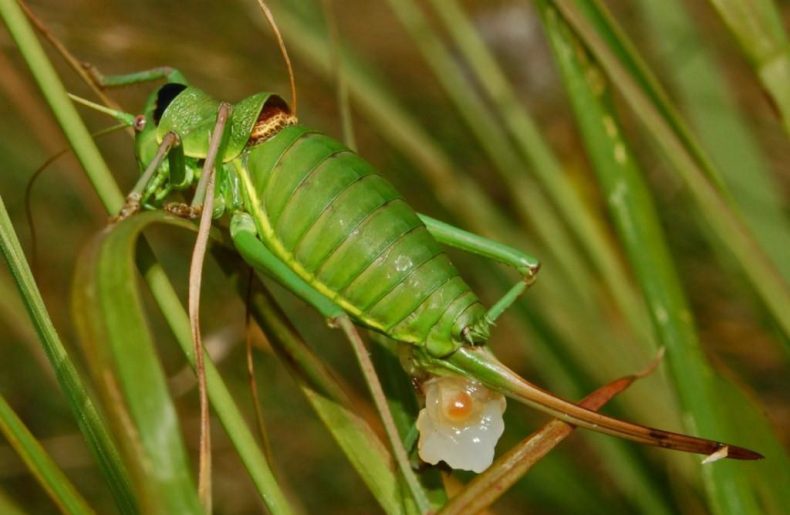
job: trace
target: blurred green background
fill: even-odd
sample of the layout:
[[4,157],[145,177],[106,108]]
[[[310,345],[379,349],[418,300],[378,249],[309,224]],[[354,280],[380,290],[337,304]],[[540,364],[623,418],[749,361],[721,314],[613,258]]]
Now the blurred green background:
[[[493,332],[492,345],[499,356],[521,374],[563,396],[576,399],[608,380],[641,369],[658,349],[625,254],[619,243],[535,8],[528,1],[465,1],[462,6],[536,125],[546,149],[559,166],[549,174],[559,174],[583,207],[559,205],[533,162],[518,152],[514,135],[504,134],[501,148],[478,138],[450,96],[466,90],[477,98],[482,89],[458,47],[450,45],[434,67],[427,65],[415,38],[402,24],[414,12],[393,10],[387,1],[333,1],[342,45],[356,60],[347,73],[357,148],[419,211],[524,248],[544,262],[540,280]],[[752,229],[786,273],[788,264],[787,201],[790,190],[790,143],[747,61],[708,2],[607,1],[609,7],[667,89],[749,216]],[[73,53],[111,75],[169,64],[181,69],[194,85],[233,102],[261,89],[287,94],[288,84],[282,60],[253,2],[87,1],[30,1],[30,6]],[[703,352],[717,373],[738,388],[786,447],[790,424],[786,342],[735,265],[694,210],[686,188],[640,124],[616,96],[624,134],[649,183],[671,251],[695,317]],[[572,437],[540,464],[494,507],[498,513],[708,513],[696,457],[624,444],[584,432]],[[286,373],[270,354],[263,352],[256,361],[273,456],[288,488],[309,513],[370,513],[379,509]],[[26,318],[4,267],[0,279],[0,391],[100,513],[111,509],[111,502]],[[107,217],[72,155],[55,162],[35,186],[31,208],[38,228],[37,280],[62,338],[77,351],[68,300],[74,262],[86,240],[105,225]],[[67,145],[7,33],[0,29],[0,145],[2,168],[0,191],[27,250],[31,244],[24,212],[24,187],[33,170]],[[294,60],[301,122],[339,138],[343,137],[336,95],[336,64],[331,58],[320,2],[271,2]],[[224,376],[243,407],[250,407],[243,352],[244,306],[211,262],[204,280],[203,327]],[[672,380],[665,367],[635,385],[608,408],[608,413],[663,428],[684,430]],[[366,392],[345,343],[310,309],[276,288],[277,295],[312,346],[353,389]],[[215,509],[219,513],[256,513],[261,505],[234,452],[215,425]],[[197,396],[162,317],[150,309],[163,360],[179,395],[177,404],[193,455],[197,446]],[[29,513],[55,511],[11,449],[0,442],[0,488]],[[487,303],[497,298],[516,277],[479,259],[451,251],[456,264]],[[158,255],[184,297],[191,236],[162,231],[151,234]],[[129,136],[119,133],[101,138],[99,145],[122,188],[130,188],[138,173]],[[626,281],[620,298],[567,215],[581,216],[598,234]],[[511,402],[503,450],[534,429],[545,418]],[[110,93],[130,112],[137,112],[153,86],[139,85]],[[451,43],[451,36],[427,2],[418,2],[437,41]],[[52,51],[53,60],[71,92],[88,96],[90,92]],[[771,464],[727,463],[751,477],[769,479]],[[762,450],[760,431],[746,429],[736,443]],[[93,131],[109,125],[107,118],[85,110],[84,116]],[[778,2],[785,28],[790,17],[790,5]],[[484,99],[483,111],[499,111]]]

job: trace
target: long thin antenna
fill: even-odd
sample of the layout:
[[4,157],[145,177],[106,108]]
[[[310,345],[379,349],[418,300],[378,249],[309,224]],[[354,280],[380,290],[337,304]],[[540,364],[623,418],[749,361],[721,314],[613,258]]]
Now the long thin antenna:
[[129,113],[111,108],[88,100],[71,93],[67,93],[70,99],[77,103],[78,103],[95,110],[111,116],[128,127],[134,127],[136,122],[136,117]]
[[[72,149],[68,147],[57,152],[44,161],[31,175],[25,187],[24,200],[25,211],[29,229],[31,241],[30,249],[33,275],[38,279],[40,279],[39,275],[37,239],[37,233],[34,221],[32,206],[32,198],[33,188],[38,179],[51,164],[61,157],[69,153]],[[108,127],[90,134],[92,138],[97,139],[103,136],[128,127],[127,123],[123,123]]]
[[87,70],[85,64],[72,54],[68,49],[48,28],[35,14],[25,2],[19,2],[20,6],[34,26],[50,43],[69,65],[81,78],[100,99],[104,104],[112,108],[120,109],[120,105],[103,92],[101,86]]
[[341,53],[340,38],[338,31],[337,21],[331,0],[321,0],[328,32],[331,54],[331,58],[332,66],[335,72],[336,91],[342,131],[343,137],[343,142],[352,150],[356,151],[356,144],[349,98],[348,86]]
[[263,0],[258,0],[258,3],[275,35],[280,50],[288,71],[291,93],[291,100],[290,104],[292,115],[297,116],[297,96],[294,71],[283,38],[272,13],[266,4]]

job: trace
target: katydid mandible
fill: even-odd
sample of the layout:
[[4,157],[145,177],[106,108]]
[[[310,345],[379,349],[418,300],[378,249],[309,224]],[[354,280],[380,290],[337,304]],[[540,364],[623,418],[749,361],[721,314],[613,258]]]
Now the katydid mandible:
[[[416,212],[370,164],[336,140],[300,125],[285,100],[272,93],[257,93],[234,105],[218,148],[213,217],[230,216],[230,231],[235,247],[246,262],[284,285],[329,319],[348,315],[358,324],[414,347],[414,354],[430,364],[477,376],[489,387],[572,424],[649,445],[708,455],[716,453],[735,459],[760,459],[762,455],[741,447],[638,425],[589,411],[532,385],[494,359],[485,347],[493,323],[533,283],[540,264],[537,260],[511,247],[480,237]],[[122,219],[141,209],[166,209],[181,216],[196,217],[201,211],[205,190],[200,168],[210,151],[209,142],[221,103],[189,84],[181,73],[169,67],[102,79],[105,86],[117,86],[164,78],[168,82],[151,95],[142,115],[114,114],[136,130],[136,155],[143,172],[117,218]],[[523,277],[493,306],[486,310],[442,250],[441,243],[477,254],[515,268]],[[198,184],[191,204],[166,203],[173,191],[192,189]],[[500,379],[485,380],[485,370]]]

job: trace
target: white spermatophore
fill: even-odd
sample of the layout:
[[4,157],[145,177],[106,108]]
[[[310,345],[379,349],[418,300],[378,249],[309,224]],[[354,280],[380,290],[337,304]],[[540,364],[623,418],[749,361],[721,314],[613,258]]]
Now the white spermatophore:
[[426,397],[426,406],[420,411],[417,421],[417,427],[420,433],[418,448],[420,458],[432,465],[444,460],[451,468],[469,470],[480,473],[490,466],[493,460],[495,445],[505,429],[502,415],[506,407],[505,396],[487,389],[478,382],[459,377],[436,377],[426,382],[422,387]]

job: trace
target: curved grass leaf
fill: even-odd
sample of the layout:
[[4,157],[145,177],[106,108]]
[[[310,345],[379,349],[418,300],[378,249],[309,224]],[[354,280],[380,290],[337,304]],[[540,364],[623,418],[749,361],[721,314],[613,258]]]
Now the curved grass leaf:
[[[162,452],[171,454],[168,464],[158,474],[167,473],[168,477],[146,476],[137,480],[145,482],[155,478],[158,484],[149,487],[157,492],[165,483],[173,483],[182,491],[172,493],[172,503],[183,503],[184,509],[193,509],[197,498],[177,431],[177,421],[171,415],[170,399],[141,311],[135,277],[134,249],[141,232],[148,224],[165,223],[192,230],[194,225],[184,220],[154,211],[136,215],[104,231],[94,239],[79,263],[75,284],[76,313],[86,341],[109,342],[107,349],[97,349],[97,360],[99,355],[105,360],[100,369],[119,373],[117,380],[109,377],[112,395],[124,395],[137,429],[125,424],[120,428],[132,438],[126,441],[127,460],[136,458],[127,454],[135,452],[140,445],[163,446]],[[245,465],[263,500],[272,513],[290,513],[290,506],[216,369],[207,357],[206,368],[209,397],[213,407]],[[188,322],[175,294],[171,301],[171,313],[180,312],[181,316],[171,322],[177,334],[189,334]],[[190,364],[194,365],[191,341],[183,336],[177,339]],[[163,456],[157,455],[152,463],[137,463],[137,472],[142,473]],[[148,420],[148,412],[159,409],[161,415]],[[152,374],[148,381],[139,381],[143,374]],[[129,302],[136,309],[128,309]],[[171,435],[165,438],[167,429]]]
[[86,502],[63,473],[49,456],[7,403],[4,397],[0,394],[0,431],[26,464],[33,475],[50,497],[63,513],[78,514],[89,514],[94,513]]
[[144,316],[140,294],[137,287],[134,260],[136,238],[128,233],[131,223],[109,226],[91,240],[79,259],[74,281],[73,300],[75,322],[106,410],[111,418],[126,462],[130,469],[142,510],[148,513],[200,513],[201,509],[196,492],[175,409],[170,397],[165,376],[155,350],[152,337]]

